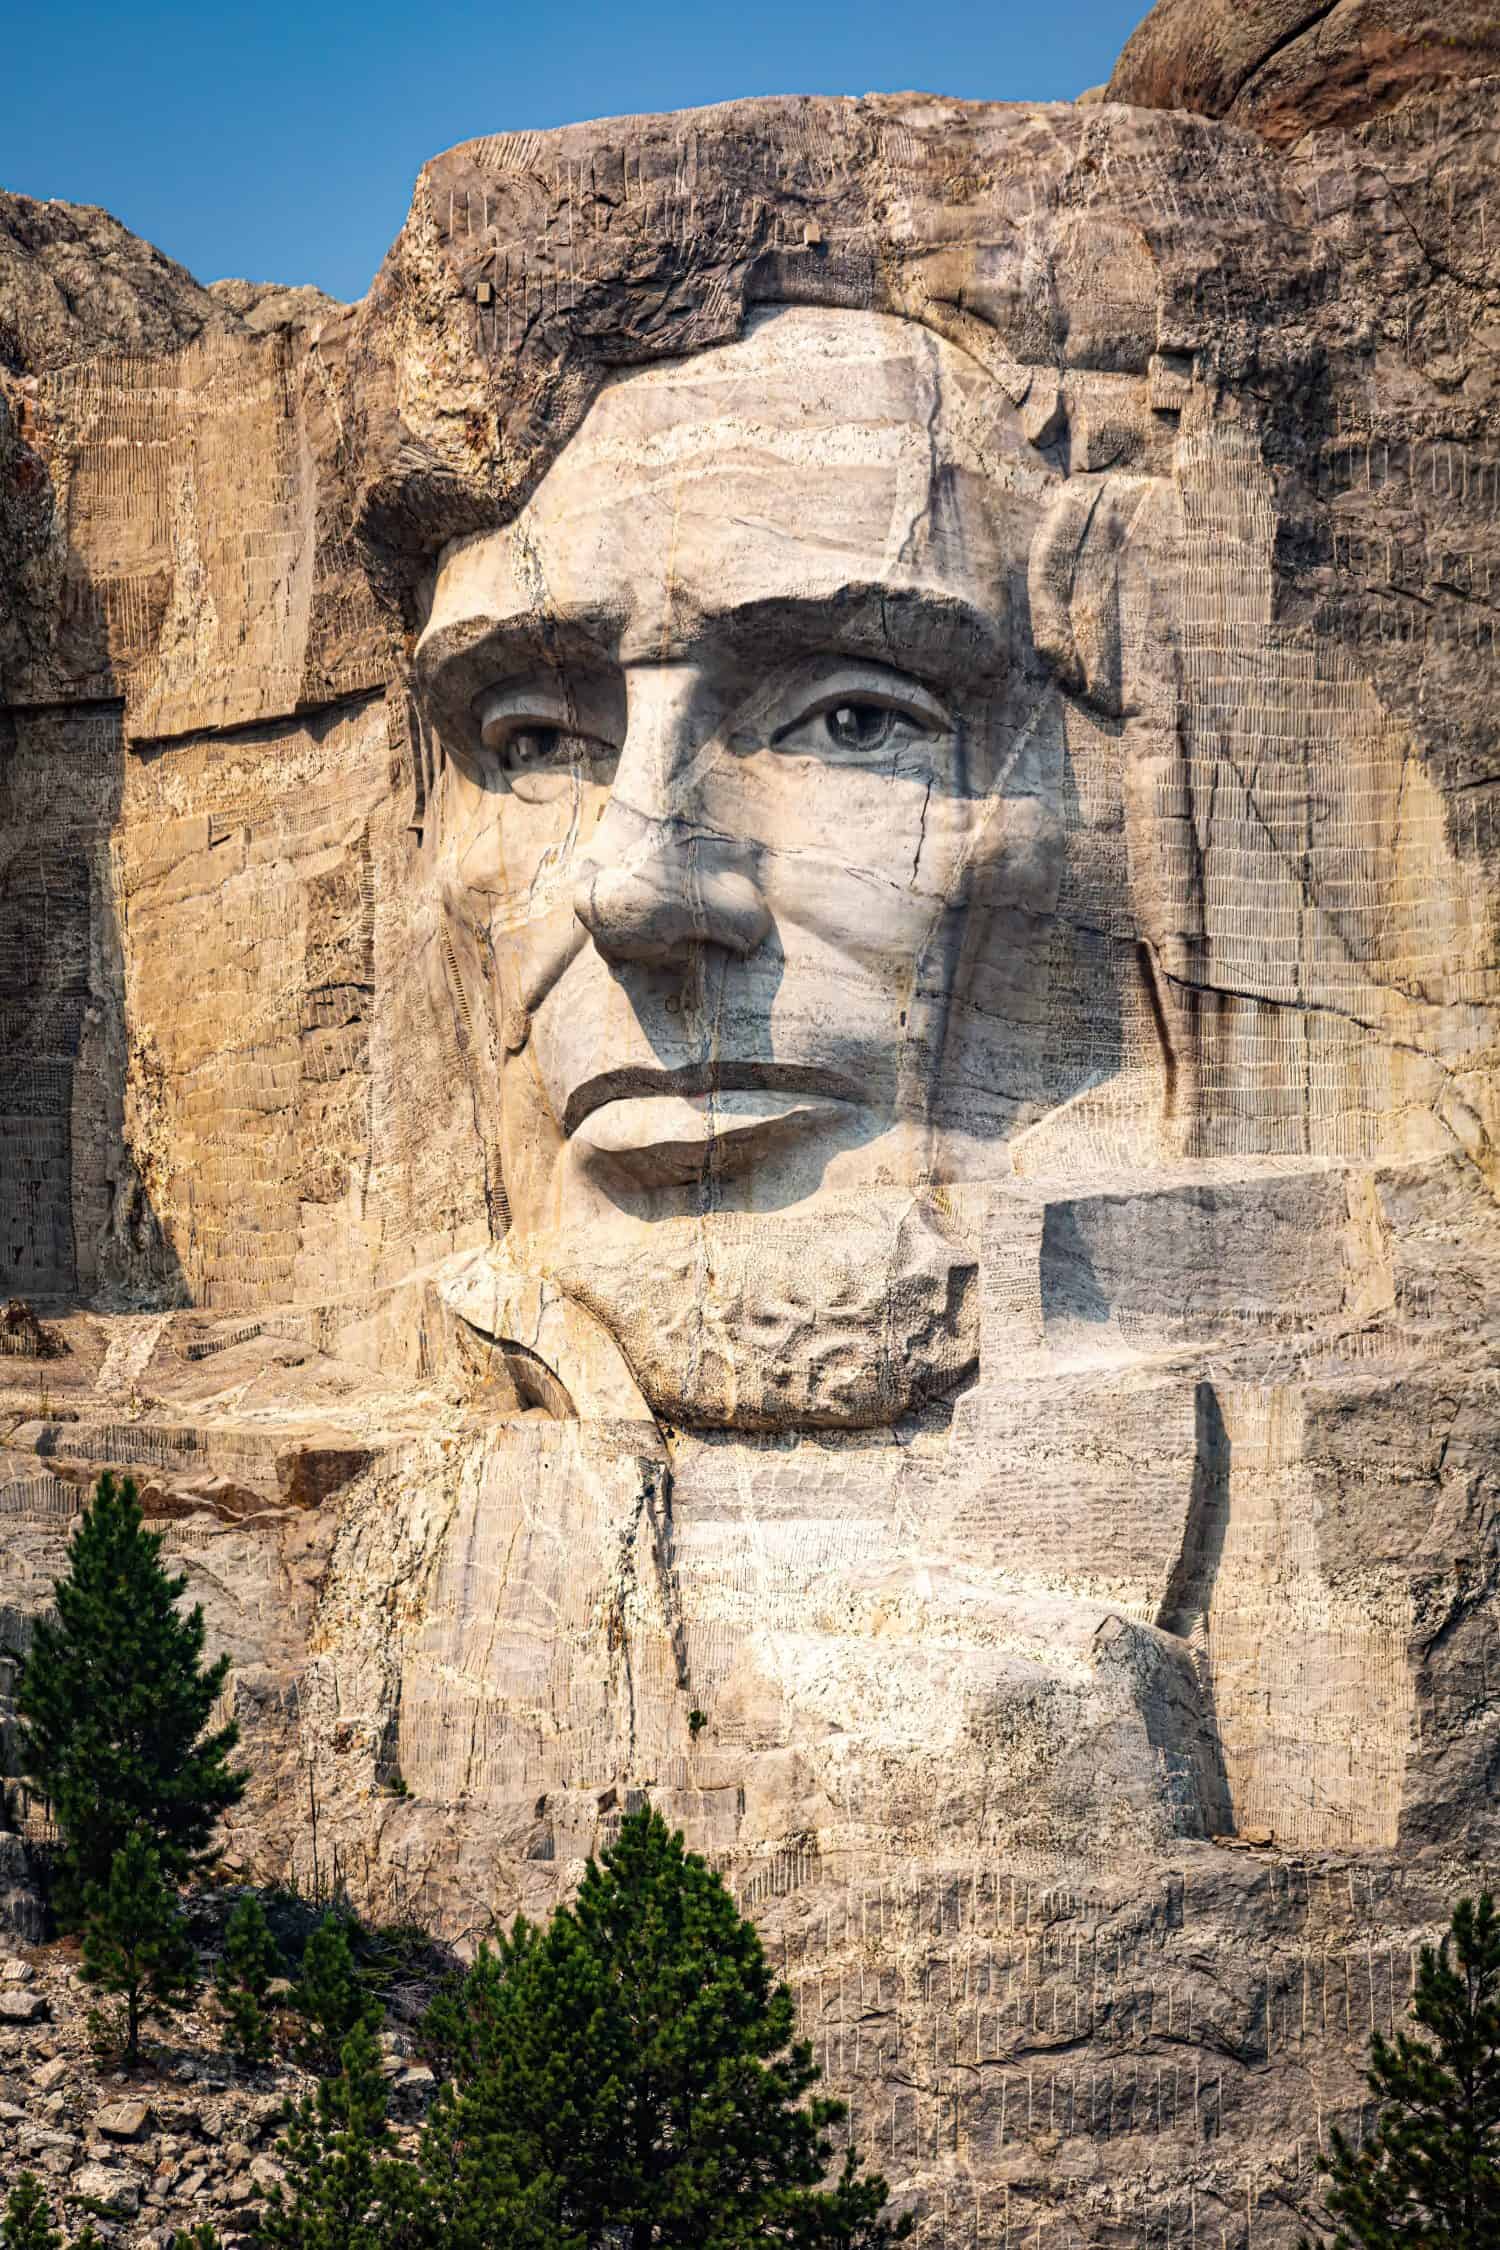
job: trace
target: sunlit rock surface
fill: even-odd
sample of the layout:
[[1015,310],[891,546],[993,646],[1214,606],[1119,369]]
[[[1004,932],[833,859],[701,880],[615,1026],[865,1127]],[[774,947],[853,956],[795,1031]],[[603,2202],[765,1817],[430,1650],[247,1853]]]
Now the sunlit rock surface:
[[1323,112],[1229,99],[1294,43],[1271,8],[1187,36],[1167,0],[1123,58],[1115,92],[1188,108],[782,100],[473,142],[434,161],[368,298],[192,281],[99,214],[8,198],[0,238],[0,1282],[0,1603],[18,1651],[98,1468],[130,1469],[225,1648],[256,1778],[228,1845],[246,1874],[338,1872],[360,1899],[473,1940],[494,1916],[543,1911],[643,1794],[721,1866],[763,1928],[860,2142],[952,2250],[1292,2243],[1330,2123],[1358,2124],[1364,2043],[1404,2010],[1415,1946],[1494,1857],[1496,1073],[1497,86],[1462,39]]

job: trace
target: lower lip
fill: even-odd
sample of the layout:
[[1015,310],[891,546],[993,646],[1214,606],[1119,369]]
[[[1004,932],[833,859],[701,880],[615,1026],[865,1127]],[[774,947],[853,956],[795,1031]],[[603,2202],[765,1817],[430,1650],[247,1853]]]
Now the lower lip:
[[722,1175],[747,1170],[769,1152],[847,1112],[849,1104],[833,1097],[766,1091],[746,1091],[688,1096],[666,1095],[619,1098],[596,1109],[571,1136],[579,1160],[639,1188],[692,1184],[708,1174]]

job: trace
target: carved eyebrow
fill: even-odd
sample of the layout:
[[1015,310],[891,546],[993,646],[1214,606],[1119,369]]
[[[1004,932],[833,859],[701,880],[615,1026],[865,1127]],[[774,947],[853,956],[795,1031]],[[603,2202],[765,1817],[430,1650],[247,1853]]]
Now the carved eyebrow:
[[848,583],[817,594],[771,597],[699,619],[698,630],[703,640],[723,640],[749,657],[768,647],[778,655],[832,651],[859,656],[940,680],[957,675],[984,678],[1005,672],[1011,661],[1008,614],[996,616],[946,589],[930,586],[895,586],[877,581]]
[[718,611],[682,607],[674,619],[669,649],[656,636],[634,649],[617,607],[589,606],[564,614],[529,611],[502,616],[480,611],[423,634],[416,653],[418,684],[443,729],[460,736],[471,728],[473,699],[483,690],[532,670],[609,672],[644,655],[683,657],[719,645],[741,661],[825,651],[861,656],[943,684],[957,677],[980,680],[1001,676],[1012,663],[1008,612],[996,615],[944,587],[850,581],[800,595],[773,594]]
[[478,611],[423,633],[416,650],[415,667],[418,688],[448,740],[461,739],[473,731],[473,704],[480,692],[528,673],[614,672],[617,663],[612,650],[619,622],[601,613],[565,618],[530,611],[505,617]]

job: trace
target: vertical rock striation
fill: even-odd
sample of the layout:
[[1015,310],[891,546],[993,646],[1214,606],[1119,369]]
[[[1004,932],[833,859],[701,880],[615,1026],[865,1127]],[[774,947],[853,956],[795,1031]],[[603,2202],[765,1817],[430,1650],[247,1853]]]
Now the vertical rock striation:
[[1330,2125],[1358,2128],[1367,2037],[1400,2021],[1417,1945],[1496,1858],[1496,1051],[1497,87],[1490,29],[1351,0],[1321,11],[1161,0],[1100,101],[982,106],[923,96],[764,102],[476,141],[435,159],[364,303],[189,279],[100,215],[11,197],[0,208],[0,1289],[28,1306],[0,1325],[0,1623],[19,1654],[92,1477],[130,1469],[226,1647],[257,1780],[227,1843],[246,1878],[294,1865],[469,1942],[497,1915],[543,1912],[643,1795],[722,1866],[761,1925],[861,2143],[948,2249],[1295,2242]]

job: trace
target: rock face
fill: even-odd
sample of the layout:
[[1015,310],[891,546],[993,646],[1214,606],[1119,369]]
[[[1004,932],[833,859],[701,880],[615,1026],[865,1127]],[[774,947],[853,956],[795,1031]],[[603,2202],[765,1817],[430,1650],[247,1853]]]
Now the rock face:
[[1396,110],[1416,94],[1431,94],[1459,82],[1493,75],[1500,64],[1500,20],[1479,0],[1438,7],[1426,0],[1259,0],[1247,7],[1228,0],[1161,0],[1129,40],[1106,90],[1106,99],[1156,108],[1182,109],[1248,126],[1276,145],[1288,146],[1319,126],[1357,126]]
[[0,363],[13,376],[73,365],[106,352],[135,357],[168,353],[231,325],[211,292],[104,211],[0,191]]
[[[1495,1856],[1497,1073],[1495,516],[1500,487],[1494,179],[1500,111],[1482,40],[1241,9],[1221,22],[1168,1],[1121,59],[1134,108],[783,100],[474,142],[434,161],[366,302],[189,282],[137,248],[88,337],[46,314],[49,243],[85,220],[37,219],[0,396],[7,611],[0,619],[0,1290],[32,1308],[0,1359],[6,1646],[19,1655],[92,1476],[129,1468],[225,1648],[257,1780],[227,1844],[247,1878],[294,1868],[466,1940],[519,1907],[541,1913],[644,1794],[722,1866],[763,1928],[861,2140],[938,2245],[1291,2244],[1330,2123],[1358,2125],[1364,2043],[1401,2017],[1417,1945]],[[1321,107],[1293,71],[1340,36],[1350,96]]]

